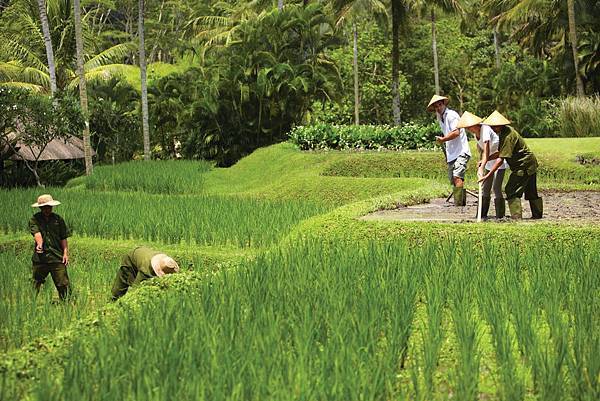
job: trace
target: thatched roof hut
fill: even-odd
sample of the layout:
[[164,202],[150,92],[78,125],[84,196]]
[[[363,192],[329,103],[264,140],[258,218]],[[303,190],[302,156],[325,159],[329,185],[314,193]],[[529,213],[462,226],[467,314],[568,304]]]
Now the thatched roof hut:
[[[70,137],[59,139],[55,139],[50,142],[43,151],[38,160],[40,161],[55,160],[67,160],[80,159],[84,158],[83,140],[74,136],[68,136]],[[11,155],[9,159],[16,160],[22,160],[35,161],[36,157],[39,153],[39,149],[35,146],[30,147],[24,144],[17,142],[16,146],[17,152]],[[96,154],[92,149],[92,155]]]

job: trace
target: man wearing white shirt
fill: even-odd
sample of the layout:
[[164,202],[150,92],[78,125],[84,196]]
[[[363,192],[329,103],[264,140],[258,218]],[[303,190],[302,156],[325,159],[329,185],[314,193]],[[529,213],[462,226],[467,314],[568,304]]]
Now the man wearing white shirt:
[[457,112],[447,107],[449,99],[446,97],[434,95],[428,105],[426,110],[431,112],[435,111],[443,136],[436,136],[436,143],[445,144],[446,161],[448,166],[448,177],[454,188],[453,191],[454,202],[455,206],[464,206],[466,203],[466,191],[464,188],[464,177],[471,154],[468,143],[468,139],[464,129],[459,129],[457,125],[460,118]]
[[[496,159],[489,156],[498,153],[500,137],[492,130],[490,126],[482,124],[483,119],[469,112],[465,111],[461,117],[457,125],[458,128],[463,128],[474,134],[477,144],[480,156],[480,160],[478,164],[478,176],[482,177],[488,173],[495,163]],[[491,202],[491,190],[494,189],[494,200],[496,215],[497,219],[505,217],[505,201],[502,189],[502,185],[506,169],[508,165],[505,160],[495,173],[483,182],[482,187],[482,198],[481,217],[486,220]]]

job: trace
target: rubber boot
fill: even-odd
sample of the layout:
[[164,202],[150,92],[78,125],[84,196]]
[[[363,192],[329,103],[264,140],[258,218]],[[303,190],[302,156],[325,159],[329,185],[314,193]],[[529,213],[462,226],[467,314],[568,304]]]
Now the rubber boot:
[[466,188],[465,190],[463,187],[462,191],[461,196],[462,194],[462,199],[461,206],[466,206],[467,198]]
[[487,219],[488,217],[488,213],[491,201],[491,197],[482,197],[481,217],[483,219]]
[[540,198],[533,200],[529,201],[532,214],[532,219],[541,219],[543,216],[543,200],[540,196]]
[[508,199],[508,203],[511,216],[510,215],[511,219],[519,220],[522,219],[522,210],[521,199],[519,198],[514,198],[512,199]]
[[466,197],[464,195],[465,193],[462,187],[454,187],[453,191],[454,203],[455,206],[464,206],[464,201]]
[[496,218],[500,219],[505,217],[506,208],[505,205],[505,199],[503,198],[495,198],[494,201],[496,216]]

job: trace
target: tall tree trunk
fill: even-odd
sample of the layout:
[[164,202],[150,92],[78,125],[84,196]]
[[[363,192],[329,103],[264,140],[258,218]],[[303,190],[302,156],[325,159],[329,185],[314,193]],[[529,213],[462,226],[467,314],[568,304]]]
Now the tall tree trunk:
[[40,18],[44,40],[47,58],[49,72],[50,82],[50,86],[51,94],[53,98],[56,93],[57,89],[56,70],[53,49],[51,38],[48,18],[47,16],[45,0],[37,0],[38,5],[40,14]]
[[88,101],[87,95],[85,74],[84,70],[83,47],[83,42],[81,18],[81,9],[80,0],[74,0],[74,15],[75,31],[76,47],[77,73],[79,77],[79,86],[80,102],[84,117],[85,125],[83,131],[84,154],[85,160],[86,175],[91,175],[93,168],[89,124]]
[[435,11],[432,7],[431,12],[432,34],[432,49],[433,53],[434,71],[435,92],[438,96],[440,94],[439,73],[438,57],[437,50],[436,22],[435,21]]
[[353,22],[353,59],[354,81],[355,119],[355,124],[358,125],[360,124],[359,115],[360,100],[359,100],[358,63],[358,34],[356,22]]
[[567,0],[568,17],[569,31],[569,41],[571,42],[571,46],[573,55],[573,60],[576,78],[577,92],[577,96],[583,97],[585,94],[583,83],[579,70],[578,62],[577,39],[575,17],[574,0]]
[[141,79],[142,115],[143,144],[144,148],[144,160],[150,160],[149,120],[148,111],[147,81],[146,70],[145,44],[144,37],[144,0],[139,0],[139,16],[138,20],[139,48],[139,59]]
[[495,53],[496,68],[499,69],[501,68],[500,47],[498,35],[498,30],[496,26],[494,26],[493,31],[493,39],[494,43]]
[[401,13],[400,9],[402,5],[400,0],[391,0],[392,14],[392,98],[392,104],[394,124],[398,126],[401,122],[400,106],[399,83],[399,37]]
[[278,0],[278,10],[281,11],[283,10],[283,0]]

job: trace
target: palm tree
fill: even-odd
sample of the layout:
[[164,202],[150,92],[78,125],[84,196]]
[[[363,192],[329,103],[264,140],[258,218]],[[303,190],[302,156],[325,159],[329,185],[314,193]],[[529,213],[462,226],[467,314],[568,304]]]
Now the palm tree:
[[357,126],[360,122],[359,114],[360,106],[359,81],[358,74],[358,36],[357,21],[360,17],[364,17],[368,15],[373,15],[387,18],[387,11],[385,6],[381,0],[336,0],[332,3],[337,16],[337,26],[341,26],[348,20],[352,22],[353,40],[353,61],[355,112],[355,123]]
[[83,138],[86,175],[91,175],[93,167],[92,160],[92,156],[90,139],[88,103],[85,74],[84,71],[83,48],[83,39],[81,19],[81,9],[80,0],[74,0],[74,17],[75,31],[76,47],[77,69],[77,74],[79,77],[79,86],[80,102],[84,118]]
[[392,106],[394,122],[395,125],[400,125],[401,121],[400,99],[399,88],[399,71],[400,67],[399,54],[399,44],[401,25],[406,19],[407,15],[406,5],[404,0],[391,0],[392,28]]
[[[79,78],[76,72],[76,43],[72,43],[76,36],[72,15],[74,10],[68,1],[54,0],[47,0],[48,8],[47,20],[51,22],[54,28],[50,33],[50,40],[54,47],[52,68],[44,62],[46,43],[41,22],[37,20],[38,8],[37,3],[32,0],[13,0],[2,14],[3,28],[0,33],[0,85],[21,87],[44,93],[53,93],[53,90],[74,90],[79,84]],[[110,80],[112,76],[122,73],[131,67],[122,64],[115,64],[115,61],[123,59],[133,47],[133,43],[120,43],[102,51],[95,48],[91,30],[84,15],[82,19],[82,35],[88,39],[83,40],[83,51],[89,58],[84,64],[85,77],[87,82]]]
[[278,10],[281,11],[283,10],[283,0],[278,0]]
[[140,65],[141,87],[142,113],[142,127],[143,135],[144,157],[145,161],[150,159],[149,121],[148,110],[148,100],[147,85],[146,66],[145,45],[144,36],[144,12],[145,4],[144,0],[139,0],[138,4],[139,14],[138,22],[139,46],[139,61]]
[[581,97],[585,96],[584,88],[583,83],[579,69],[578,61],[577,40],[576,28],[575,19],[575,13],[574,0],[567,0],[568,21],[569,29],[569,35],[573,58],[574,66],[576,77],[577,95]]
[[57,90],[56,71],[53,48],[50,33],[48,18],[46,10],[46,5],[45,0],[37,0],[39,11],[46,52],[48,69],[49,73],[50,81],[50,88],[52,96],[54,96]]

